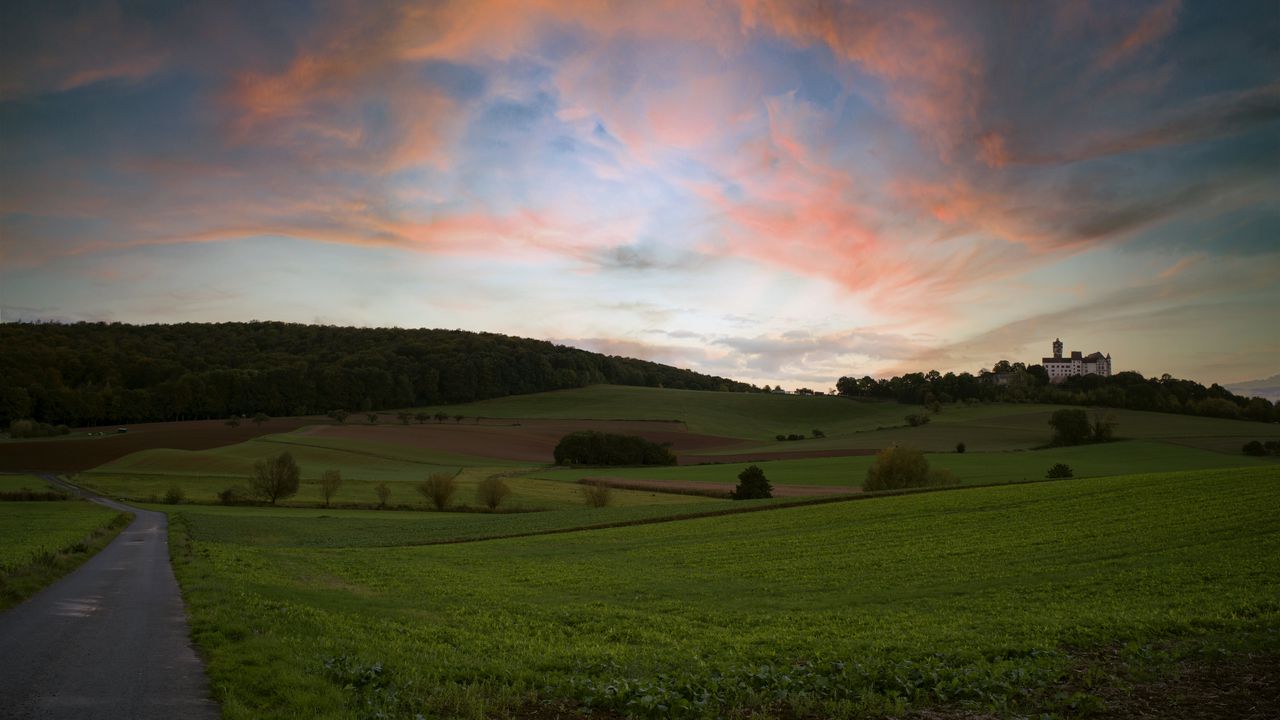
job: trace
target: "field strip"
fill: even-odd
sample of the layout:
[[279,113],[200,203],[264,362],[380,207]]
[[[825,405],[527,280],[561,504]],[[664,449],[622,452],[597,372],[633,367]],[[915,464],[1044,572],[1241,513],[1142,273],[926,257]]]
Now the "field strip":
[[1035,479],[1026,481],[940,487],[912,488],[808,498],[762,506],[720,508],[715,510],[682,513],[658,517],[618,521],[497,535],[427,541],[398,546],[403,547],[414,547],[461,544],[549,535],[574,533],[644,525],[657,524],[731,515],[773,511],[843,502],[862,501],[891,497],[920,494],[1069,481],[1072,479]]
[[291,445],[313,449],[319,449],[331,452],[343,453],[396,462],[433,466],[447,465],[452,463],[431,462],[424,460],[408,457],[384,455],[369,451],[363,451],[322,444],[314,444],[295,441],[265,438],[257,438],[258,441],[280,444]]

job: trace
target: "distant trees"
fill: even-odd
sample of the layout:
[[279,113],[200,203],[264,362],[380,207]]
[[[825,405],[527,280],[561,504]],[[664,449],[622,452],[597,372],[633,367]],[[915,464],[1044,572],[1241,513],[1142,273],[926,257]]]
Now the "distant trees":
[[255,413],[252,419],[254,423],[260,427],[264,423],[270,420],[270,417],[265,413],[260,411]]
[[1107,442],[1113,440],[1116,423],[1112,416],[1096,416],[1091,420],[1084,409],[1064,408],[1054,412],[1048,422],[1053,431],[1051,441],[1055,445],[1075,445],[1090,442]]
[[1258,457],[1262,457],[1270,455],[1280,456],[1280,441],[1270,440],[1264,442],[1256,440],[1244,444],[1241,451],[1246,455]]
[[873,491],[947,485],[954,484],[957,479],[946,469],[931,470],[923,452],[912,448],[892,446],[878,453],[867,473],[863,486],[864,491]]
[[14,439],[21,439],[51,437],[69,434],[70,430],[67,426],[63,425],[56,426],[28,419],[20,419],[9,423],[9,436]]
[[1265,398],[1238,396],[1216,384],[1206,387],[1193,381],[1176,379],[1166,374],[1158,378],[1146,378],[1135,372],[1120,372],[1108,377],[1093,375],[1071,377],[1060,383],[1051,383],[1044,366],[1002,361],[993,366],[995,374],[983,369],[979,374],[959,373],[917,372],[883,379],[842,377],[836,382],[838,394],[847,397],[883,399],[940,408],[946,403],[971,401],[1034,402],[1050,404],[1107,407],[1197,415],[1268,422],[1280,419],[1276,405]]
[[414,418],[416,419],[419,424],[425,424],[427,420],[431,419],[431,414],[424,412],[420,411],[414,414]]
[[343,479],[340,471],[335,469],[327,469],[322,475],[320,481],[320,488],[323,500],[324,507],[328,508],[333,498],[341,487],[343,483]]
[[449,504],[457,489],[456,479],[455,475],[447,472],[438,472],[430,475],[416,486],[418,491],[439,510],[444,510]]
[[757,465],[751,465],[738,474],[738,483],[731,495],[732,500],[761,499],[772,498],[772,488],[763,471]]
[[489,476],[481,481],[477,486],[477,502],[491,511],[495,511],[502,501],[512,493],[511,489],[502,478],[495,476]]
[[755,390],[752,386],[654,363],[602,355],[541,341],[465,331],[350,328],[265,322],[136,326],[118,323],[0,323],[0,428],[23,418],[51,424],[89,425],[167,420],[218,419],[262,413],[282,417],[306,408],[344,408],[358,410],[428,407],[601,383],[703,390]]
[[378,500],[378,509],[385,509],[391,495],[391,487],[385,482],[380,482],[374,488],[376,496]]
[[413,418],[413,413],[406,411],[399,411],[397,414],[397,418],[401,423],[403,425],[409,425]]
[[439,423],[441,423],[449,417],[448,414],[441,411],[437,411],[434,415],[435,420]]
[[225,422],[226,425],[234,428],[240,426],[241,422],[241,419],[238,415],[232,414]]
[[580,431],[564,436],[553,451],[554,462],[558,465],[670,465],[676,463],[676,458],[669,448],[641,437],[589,431]]
[[376,425],[378,422],[378,414],[374,412],[369,412],[365,414],[369,425]]
[[1086,411],[1082,409],[1061,409],[1054,412],[1048,422],[1053,431],[1052,442],[1057,445],[1074,445],[1083,443],[1089,440],[1091,432],[1090,422]]
[[291,454],[287,451],[277,456],[256,462],[248,484],[252,493],[274,505],[277,500],[290,497],[297,493],[300,480],[300,469]]
[[327,414],[328,416],[339,424],[344,424],[346,419],[349,415],[348,411],[341,409],[336,409]]

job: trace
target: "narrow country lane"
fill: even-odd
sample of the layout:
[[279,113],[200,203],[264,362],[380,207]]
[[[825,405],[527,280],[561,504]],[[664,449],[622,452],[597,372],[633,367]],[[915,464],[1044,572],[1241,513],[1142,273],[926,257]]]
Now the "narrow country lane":
[[131,720],[218,719],[219,708],[210,698],[203,665],[191,646],[183,605],[168,556],[166,516],[82,493],[96,502],[118,510],[135,512],[136,519],[110,544],[81,567],[15,608],[0,614],[0,719]]

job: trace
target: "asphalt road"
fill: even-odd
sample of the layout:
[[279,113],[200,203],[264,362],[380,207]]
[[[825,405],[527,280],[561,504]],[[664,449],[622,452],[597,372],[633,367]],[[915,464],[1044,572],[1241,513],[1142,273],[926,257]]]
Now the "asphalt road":
[[0,614],[0,719],[128,720],[219,719],[221,710],[211,699],[202,663],[192,648],[182,602],[168,556],[166,516],[98,498],[93,500],[118,510],[135,512],[136,519],[111,543],[82,566],[22,604]]

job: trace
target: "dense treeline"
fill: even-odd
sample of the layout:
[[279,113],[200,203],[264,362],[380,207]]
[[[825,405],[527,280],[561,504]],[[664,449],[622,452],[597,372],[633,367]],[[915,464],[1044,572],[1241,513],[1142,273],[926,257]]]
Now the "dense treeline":
[[1166,374],[1159,378],[1145,378],[1137,372],[1121,372],[1109,377],[1091,375],[1070,377],[1060,384],[1051,384],[1043,366],[1002,361],[989,373],[912,373],[885,379],[842,377],[837,381],[837,390],[843,396],[889,399],[922,405],[971,400],[1098,406],[1270,422],[1280,419],[1275,406],[1266,398],[1238,396],[1217,384],[1206,387],[1193,381],[1173,378]]
[[262,412],[277,416],[323,413],[340,407],[352,411],[464,402],[500,396],[579,387],[598,383],[705,390],[755,390],[753,386],[646,361],[602,355],[546,342],[487,333],[443,330],[338,327],[267,322],[156,325],[23,323],[0,325],[0,428],[21,417],[54,424],[81,425],[227,417]]
[[553,451],[554,462],[558,465],[622,466],[633,465],[671,465],[676,463],[676,456],[667,446],[650,441],[642,437],[590,431],[579,431],[564,436]]

